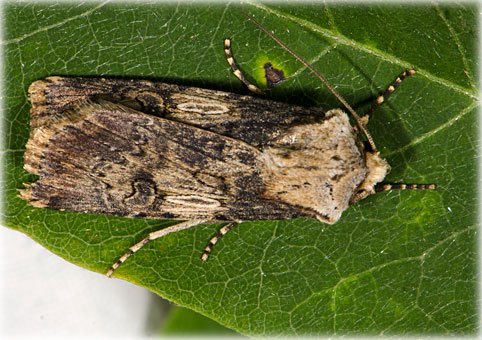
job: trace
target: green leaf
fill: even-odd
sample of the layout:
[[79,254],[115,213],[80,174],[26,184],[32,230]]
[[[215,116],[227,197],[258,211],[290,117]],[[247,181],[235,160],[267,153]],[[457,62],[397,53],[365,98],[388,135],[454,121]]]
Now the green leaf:
[[172,306],[167,319],[162,329],[160,335],[169,337],[170,336],[201,336],[205,337],[212,336],[236,337],[240,338],[239,334],[229,329],[222,326],[218,323],[204,316],[189,309],[180,307]]
[[238,7],[231,4],[170,4],[90,3],[11,3],[4,6],[4,148],[3,187],[4,207],[3,224],[20,231],[74,264],[102,273],[134,244],[150,232],[173,223],[168,221],[139,220],[35,209],[18,198],[16,190],[35,178],[23,171],[23,153],[29,133],[29,106],[26,93],[31,82],[51,75],[136,77],[242,93],[248,92],[230,71],[223,50],[223,39],[230,36],[235,57],[248,78],[262,85],[262,66],[267,59],[293,77],[270,92],[272,98],[295,104],[342,107],[321,82],[239,13],[240,9],[256,17],[278,37],[322,72],[348,102],[359,108],[374,100],[404,69],[415,66],[418,72],[403,82],[392,96],[376,111],[368,126],[381,152],[393,168],[386,182],[437,183],[437,191],[394,191],[373,195],[349,208],[337,224],[328,225],[312,220],[263,221],[240,224],[217,244],[207,264],[199,260],[202,250],[221,224],[204,225],[164,237],[147,245],[119,268],[114,276],[139,284],[180,305],[191,308],[244,335],[259,337],[269,335],[369,334],[473,334],[477,331],[476,274],[476,187],[478,83],[475,75],[478,68],[476,51],[478,6],[470,4],[364,5],[289,5],[251,3]]

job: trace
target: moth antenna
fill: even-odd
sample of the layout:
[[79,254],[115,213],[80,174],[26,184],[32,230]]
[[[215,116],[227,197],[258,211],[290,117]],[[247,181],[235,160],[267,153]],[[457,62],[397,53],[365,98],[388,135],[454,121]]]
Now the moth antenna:
[[278,44],[292,55],[299,61],[316,75],[348,110],[352,114],[356,121],[361,131],[362,130],[366,137],[370,145],[373,152],[377,152],[376,146],[370,134],[367,130],[362,120],[350,105],[346,101],[331,85],[321,73],[320,73],[312,66],[292,50],[275,36],[256,20],[245,13],[240,12],[245,16],[251,21],[255,24],[271,38]]

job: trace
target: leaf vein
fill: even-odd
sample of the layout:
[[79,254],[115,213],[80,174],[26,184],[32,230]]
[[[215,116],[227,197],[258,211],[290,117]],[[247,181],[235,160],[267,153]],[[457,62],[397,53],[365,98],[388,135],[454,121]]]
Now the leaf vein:
[[88,10],[83,13],[76,15],[59,22],[43,27],[19,37],[7,40],[1,41],[0,45],[7,45],[20,42],[39,33],[47,31],[51,29],[59,27],[69,22],[85,16],[87,16],[109,3],[109,0],[98,4],[98,5]]

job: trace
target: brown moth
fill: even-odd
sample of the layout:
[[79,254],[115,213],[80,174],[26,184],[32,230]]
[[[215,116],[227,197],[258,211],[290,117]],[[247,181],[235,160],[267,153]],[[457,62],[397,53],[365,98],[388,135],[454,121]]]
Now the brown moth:
[[[214,244],[228,231],[241,221],[254,220],[275,220],[301,217],[314,218],[327,223],[335,223],[350,204],[378,191],[392,189],[433,189],[434,185],[378,185],[389,171],[389,165],[380,155],[365,127],[369,115],[359,118],[331,86],[327,85],[357,119],[357,127],[351,127],[347,114],[338,109],[305,108],[265,99],[218,91],[139,80],[51,77],[33,83],[28,90],[31,103],[31,131],[24,158],[26,171],[39,176],[38,180],[20,190],[20,197],[36,207],[70,211],[153,219],[174,219],[187,221],[152,233],[135,245],[109,269],[108,276],[132,254],[154,239],[209,221],[229,221],[209,243],[201,258],[206,261]],[[236,66],[230,50],[230,39],[225,40],[225,53],[235,75],[257,94],[263,93],[245,78]],[[370,112],[378,106],[412,70],[403,73],[373,105]],[[370,145],[368,149],[358,136],[359,130],[364,132]]]

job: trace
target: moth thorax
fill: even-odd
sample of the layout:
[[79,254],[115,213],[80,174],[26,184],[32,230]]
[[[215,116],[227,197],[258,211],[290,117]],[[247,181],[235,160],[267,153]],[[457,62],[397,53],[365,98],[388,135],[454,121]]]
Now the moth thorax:
[[266,187],[265,195],[269,198],[282,201],[286,203],[311,210],[315,216],[323,222],[332,223],[336,222],[349,204],[352,196],[365,178],[367,173],[363,152],[357,144],[355,134],[346,114],[340,110],[332,110],[326,113],[326,117],[322,122],[302,125],[292,127],[272,142],[271,146],[264,149],[261,158],[263,172],[262,176]]

